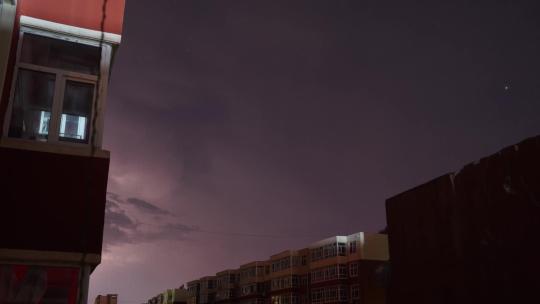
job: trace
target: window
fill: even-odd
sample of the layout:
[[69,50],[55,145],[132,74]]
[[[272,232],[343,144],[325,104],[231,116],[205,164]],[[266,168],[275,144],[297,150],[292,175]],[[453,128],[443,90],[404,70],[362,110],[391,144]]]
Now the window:
[[278,272],[287,269],[291,267],[291,259],[292,259],[289,255],[288,257],[282,258],[273,262],[272,263],[272,272]]
[[294,275],[292,276],[291,277],[291,287],[298,287],[299,283],[300,285],[300,280],[299,276],[295,275]]
[[336,287],[325,288],[325,300],[328,302],[333,302],[337,301],[338,297],[338,288]]
[[351,288],[351,298],[354,299],[359,299],[360,297],[360,286],[358,285],[352,285]]
[[338,277],[341,278],[347,278],[347,271],[348,273],[347,265],[343,264],[340,264],[338,268],[339,272]]
[[20,69],[17,76],[13,101],[11,121],[9,131],[9,136],[35,140],[46,141],[49,133],[49,125],[52,108],[56,77],[54,74],[35,71],[24,69]]
[[325,296],[325,292],[324,288],[315,288],[317,289],[312,289],[311,296],[311,302],[314,303],[323,303],[324,301]]
[[351,255],[353,253],[356,253],[356,241],[351,241],[349,245]]
[[346,245],[346,243],[338,242],[340,243],[335,242],[334,243],[328,244],[317,248],[311,249],[310,253],[311,255],[311,261],[316,261],[329,258],[335,257],[339,255],[340,256],[346,256],[347,243]]
[[339,286],[338,288],[339,298],[340,301],[347,301],[348,297],[348,287],[343,286]]
[[326,258],[333,257],[337,255],[337,252],[336,243],[332,243],[334,244],[331,244],[324,246],[323,250],[324,254],[324,258]]
[[350,269],[350,276],[353,277],[357,277],[358,275],[358,263],[353,263],[349,265]]
[[340,243],[342,242],[338,243],[338,252],[340,256],[345,256],[346,254],[346,243]]
[[320,247],[311,250],[311,259],[312,261],[316,261],[322,259],[323,257],[323,249],[324,248]]
[[[47,31],[25,28],[23,24],[21,31],[17,61],[8,114],[4,128],[7,137],[34,141],[63,143],[89,144],[94,131],[98,134],[100,121],[96,121],[96,131],[92,129],[93,116],[100,107],[100,100],[96,100],[99,86],[98,82],[98,75],[101,69],[101,84],[106,83],[108,76],[108,68],[111,51],[111,46],[105,42],[99,49],[99,42],[67,36],[53,35]],[[100,141],[96,140],[97,147]]]

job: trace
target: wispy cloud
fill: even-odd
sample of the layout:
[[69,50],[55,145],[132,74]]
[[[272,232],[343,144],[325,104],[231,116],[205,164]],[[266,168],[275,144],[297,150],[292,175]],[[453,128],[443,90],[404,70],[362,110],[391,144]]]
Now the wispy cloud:
[[125,244],[130,244],[143,243],[164,240],[184,240],[188,234],[197,230],[196,227],[180,223],[170,212],[142,199],[136,198],[131,198],[125,199],[114,193],[109,192],[107,198],[104,233],[104,247],[106,251],[109,246]]
[[140,210],[144,212],[148,212],[148,213],[165,215],[169,214],[169,212],[154,205],[144,200],[137,198],[128,198],[125,202],[130,204],[134,206]]

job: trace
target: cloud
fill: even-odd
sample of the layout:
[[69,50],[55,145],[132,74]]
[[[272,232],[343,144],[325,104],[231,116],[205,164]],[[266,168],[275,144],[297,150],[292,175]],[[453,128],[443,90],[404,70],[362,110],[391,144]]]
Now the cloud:
[[149,213],[165,215],[169,214],[169,212],[154,205],[144,200],[136,198],[129,198],[124,202],[126,202],[134,206],[140,210],[144,212],[148,212]]
[[181,223],[168,211],[158,207],[144,200],[137,198],[130,198],[125,200],[115,193],[108,192],[107,196],[104,232],[104,249],[107,250],[110,246],[126,244],[148,243],[161,240],[185,240],[188,234],[197,230],[196,227]]

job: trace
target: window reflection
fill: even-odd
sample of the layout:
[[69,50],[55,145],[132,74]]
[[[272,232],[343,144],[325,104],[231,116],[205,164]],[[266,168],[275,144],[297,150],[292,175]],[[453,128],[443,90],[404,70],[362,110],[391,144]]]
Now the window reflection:
[[48,137],[49,125],[55,85],[55,75],[42,72],[20,69],[18,75],[16,83],[12,114],[9,131],[9,137],[14,137],[42,141],[46,141]]
[[69,80],[66,83],[63,106],[60,124],[60,140],[65,141],[83,142],[88,143],[89,119],[91,115],[92,104],[94,96],[94,85],[89,83],[85,83]]
[[26,33],[23,35],[23,45],[21,51],[21,62],[65,70],[87,74],[97,75],[99,70],[100,54],[100,48],[83,44]]

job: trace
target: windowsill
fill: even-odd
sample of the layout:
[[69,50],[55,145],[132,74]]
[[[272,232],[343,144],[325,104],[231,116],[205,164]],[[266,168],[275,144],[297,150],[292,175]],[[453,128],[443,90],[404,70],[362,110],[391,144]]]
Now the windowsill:
[[27,150],[41,152],[61,154],[68,155],[81,156],[103,158],[110,158],[110,152],[99,148],[95,148],[93,155],[89,144],[82,145],[71,143],[55,143],[34,141],[14,138],[2,137],[0,140],[0,147]]

